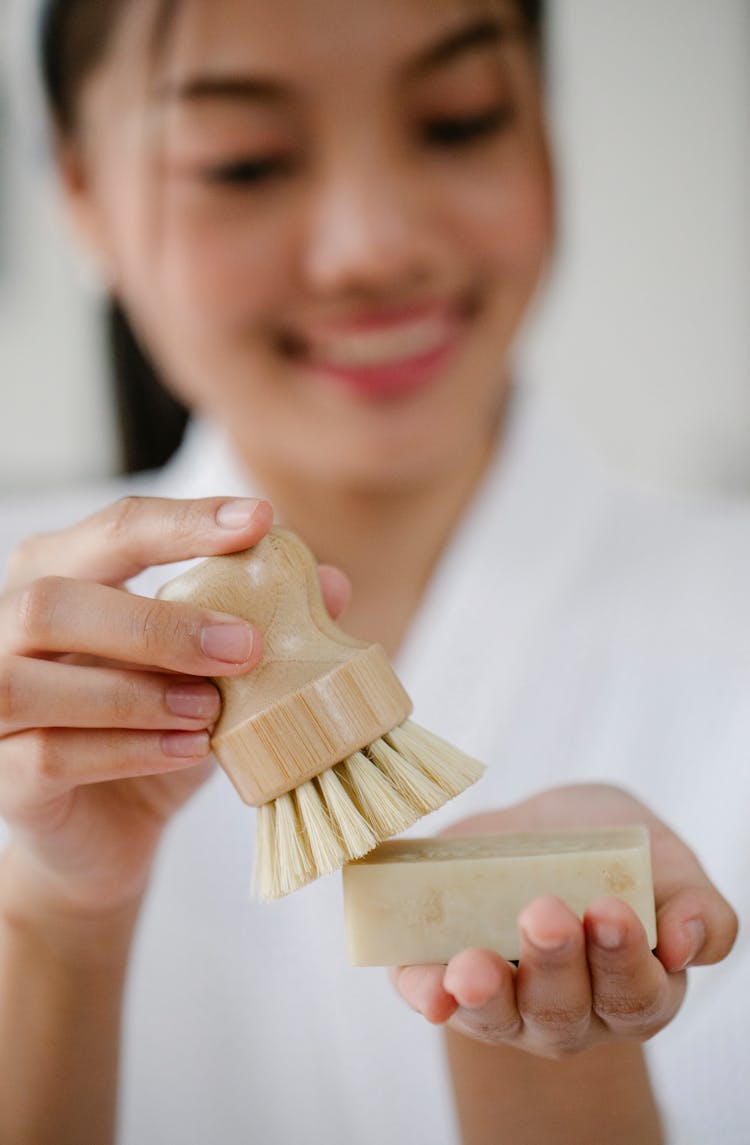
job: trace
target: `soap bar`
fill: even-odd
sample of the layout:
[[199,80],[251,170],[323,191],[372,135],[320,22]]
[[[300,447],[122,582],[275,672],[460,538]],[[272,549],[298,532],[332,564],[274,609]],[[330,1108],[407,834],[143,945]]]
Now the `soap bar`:
[[651,949],[656,945],[656,927],[648,832],[642,825],[616,828],[502,833],[491,835],[390,840],[343,868],[345,926],[349,960],[354,966],[403,965],[427,962],[444,963],[466,946],[492,949],[508,960],[518,959],[520,951],[517,918],[521,910],[540,895],[557,895],[581,918],[587,906],[599,896],[614,895],[628,903],[643,923]]

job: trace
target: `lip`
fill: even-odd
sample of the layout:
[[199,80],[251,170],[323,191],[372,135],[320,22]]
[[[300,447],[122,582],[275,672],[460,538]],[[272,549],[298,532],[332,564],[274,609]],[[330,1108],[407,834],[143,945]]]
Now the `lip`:
[[366,399],[385,399],[406,396],[433,383],[455,355],[463,338],[470,309],[452,302],[403,306],[356,314],[315,328],[298,340],[294,355],[303,367],[317,378],[328,380]]

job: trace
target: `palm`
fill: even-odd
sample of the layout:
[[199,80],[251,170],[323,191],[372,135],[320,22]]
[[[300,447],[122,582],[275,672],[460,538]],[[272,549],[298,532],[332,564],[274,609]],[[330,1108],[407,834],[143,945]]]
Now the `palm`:
[[204,761],[189,769],[162,775],[145,776],[77,787],[68,792],[47,809],[52,822],[35,839],[35,847],[52,880],[64,879],[67,898],[78,907],[92,910],[113,908],[139,896],[145,888],[154,853],[165,823],[194,793],[211,774],[214,766],[213,761]]
[[685,864],[698,866],[688,847],[641,802],[626,792],[611,786],[600,784],[579,784],[548,790],[510,807],[491,811],[462,821],[449,829],[449,834],[494,832],[504,830],[537,830],[561,828],[604,827],[643,823],[649,828],[657,905],[664,889],[674,884],[677,873],[684,873]]
[[[12,554],[6,591],[0,597],[0,678],[0,741],[0,812],[14,831],[14,852],[22,859],[20,870],[44,901],[97,913],[135,902],[144,890],[163,826],[210,775],[215,764],[207,755],[210,731],[218,715],[219,696],[209,679],[254,670],[263,656],[262,635],[244,620],[181,602],[156,601],[122,590],[145,567],[244,550],[258,543],[270,528],[274,514],[268,502],[234,501],[231,526],[218,520],[226,498],[189,501],[131,498],[107,508],[65,531],[32,537]],[[348,598],[348,582],[334,569],[321,569],[321,585],[328,610],[336,616]]]
[[657,946],[652,955],[637,915],[611,895],[594,900],[582,920],[559,899],[546,895],[529,904],[519,917],[520,959],[517,969],[490,950],[468,948],[453,957],[447,967],[436,965],[402,967],[392,971],[399,990],[409,1003],[434,1022],[447,1022],[467,1037],[498,1046],[512,1046],[545,1057],[568,1056],[605,1041],[649,1038],[675,1017],[685,992],[685,966],[717,962],[727,955],[736,935],[737,921],[733,910],[712,885],[692,851],[642,803],[623,790],[598,784],[583,784],[549,790],[512,807],[482,814],[453,825],[450,834],[644,824],[649,828],[657,920]]

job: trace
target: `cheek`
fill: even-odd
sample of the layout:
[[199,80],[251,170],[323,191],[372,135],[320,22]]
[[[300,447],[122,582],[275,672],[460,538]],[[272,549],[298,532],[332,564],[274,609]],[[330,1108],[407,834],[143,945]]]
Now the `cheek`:
[[459,241],[474,252],[479,264],[490,278],[502,277],[497,284],[511,290],[517,285],[527,284],[533,286],[546,263],[551,251],[554,229],[551,181],[545,160],[541,156],[530,163],[522,165],[520,169],[487,174],[486,178],[477,178],[462,192]]
[[288,292],[287,247],[277,228],[256,226],[246,217],[229,212],[222,217],[157,194],[144,197],[143,210],[135,211],[133,196],[110,228],[117,236],[117,291],[145,345],[176,393],[190,405],[198,405],[225,419],[236,416],[237,393],[244,395],[251,377],[265,378],[270,344],[269,332]]
[[228,333],[241,326],[244,333],[256,323],[261,326],[270,321],[289,288],[292,244],[288,225],[280,227],[276,218],[229,203],[222,213],[172,196],[164,204],[163,224],[155,260],[165,303],[172,308],[176,321],[190,325],[191,332],[210,336],[212,332]]

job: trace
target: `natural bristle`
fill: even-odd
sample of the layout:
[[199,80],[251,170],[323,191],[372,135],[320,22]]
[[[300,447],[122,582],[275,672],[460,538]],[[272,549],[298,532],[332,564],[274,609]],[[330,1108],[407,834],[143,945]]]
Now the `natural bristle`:
[[268,900],[282,897],[315,878],[317,873],[309,852],[297,812],[295,793],[291,792],[258,808],[256,859],[253,884],[253,891],[259,898]]
[[347,860],[347,854],[339,839],[337,829],[328,812],[319,788],[313,779],[301,785],[295,792],[303,833],[309,845],[310,858],[315,871],[319,874],[326,874],[338,869]]
[[481,778],[485,766],[440,737],[409,720],[385,735],[383,739],[398,752],[403,759],[424,772],[444,791],[448,798],[452,798]]
[[322,773],[316,778],[325,801],[331,819],[337,830],[337,836],[347,852],[347,858],[354,852],[361,856],[377,845],[378,839],[359,809],[348,794],[334,768]]
[[401,797],[405,805],[413,810],[412,822],[417,818],[438,808],[446,801],[446,794],[422,769],[400,755],[398,751],[388,744],[385,739],[380,739],[370,746],[367,753],[391,783],[394,789]]
[[372,744],[290,792],[259,808],[254,892],[262,899],[277,899],[369,852],[380,842],[409,827],[421,817],[438,808],[480,778],[484,766],[440,738],[408,720]]
[[337,767],[355,804],[372,828],[378,842],[404,830],[415,821],[411,808],[376,764],[363,752],[357,752]]

